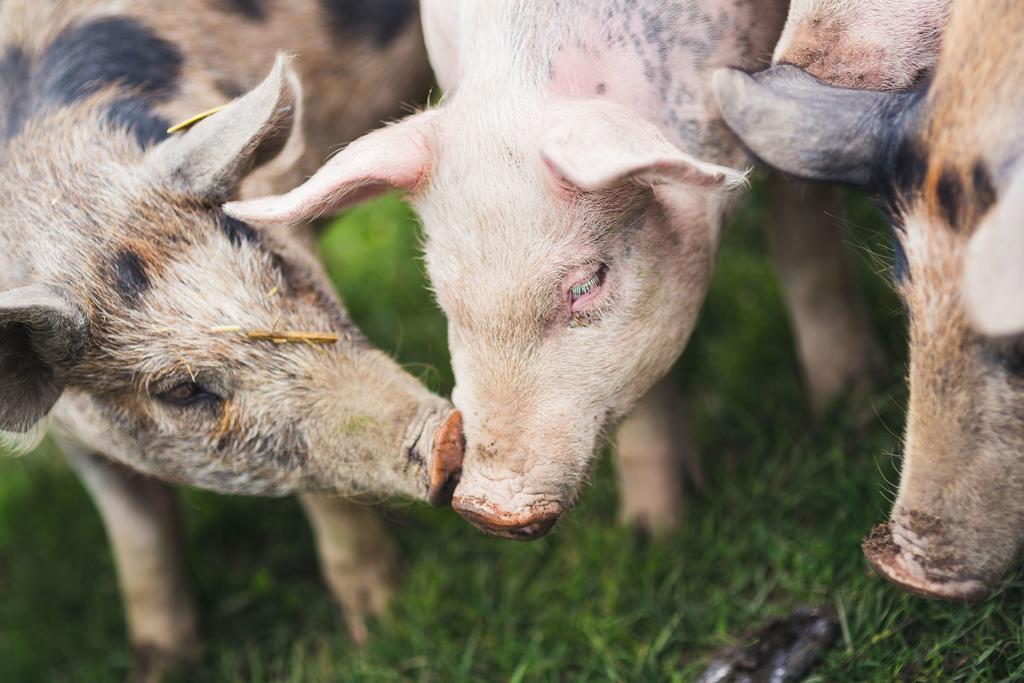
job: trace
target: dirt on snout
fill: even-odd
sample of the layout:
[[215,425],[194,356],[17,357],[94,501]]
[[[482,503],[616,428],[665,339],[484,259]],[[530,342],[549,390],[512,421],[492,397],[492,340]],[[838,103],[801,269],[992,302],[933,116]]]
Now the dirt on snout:
[[862,549],[866,557],[872,560],[879,558],[892,557],[898,554],[900,550],[898,545],[894,541],[892,535],[890,526],[888,522],[884,522],[875,526],[867,537],[862,542]]
[[743,639],[742,643],[727,649],[714,659],[698,680],[698,683],[781,683],[802,680],[833,644],[839,633],[838,619],[831,610],[801,606],[788,616],[770,621]]

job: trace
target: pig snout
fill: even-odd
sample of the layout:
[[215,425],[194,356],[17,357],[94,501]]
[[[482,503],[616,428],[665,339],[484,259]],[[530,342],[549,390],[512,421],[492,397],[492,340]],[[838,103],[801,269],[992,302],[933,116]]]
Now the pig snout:
[[950,556],[937,557],[939,552],[949,552],[948,548],[938,551],[945,544],[942,538],[923,535],[920,523],[916,531],[904,523],[893,521],[878,525],[862,543],[863,552],[871,565],[881,576],[904,590],[929,598],[965,602],[978,602],[987,598],[991,591],[990,583],[982,577],[966,575],[959,562]]
[[434,436],[428,470],[428,500],[431,504],[440,506],[449,504],[452,500],[453,494],[461,473],[465,447],[462,414],[455,409],[436,430]]
[[549,533],[568,507],[569,496],[554,482],[564,481],[565,472],[549,459],[538,458],[529,448],[502,452],[481,445],[470,437],[468,452],[460,482],[455,490],[452,506],[458,514],[485,534],[506,539],[525,541],[537,539]]
[[452,505],[458,514],[486,534],[506,539],[525,541],[537,539],[547,534],[553,527],[563,512],[561,504],[554,502],[530,505],[514,510],[506,510],[480,496],[460,496],[453,497]]

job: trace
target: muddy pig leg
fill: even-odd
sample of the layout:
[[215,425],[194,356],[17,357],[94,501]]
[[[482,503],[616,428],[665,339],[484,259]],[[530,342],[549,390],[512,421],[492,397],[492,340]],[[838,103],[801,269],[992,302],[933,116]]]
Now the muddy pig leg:
[[838,187],[812,186],[789,182],[774,177],[769,180],[768,204],[772,222],[768,229],[769,252],[778,273],[793,326],[805,381],[812,407],[818,413],[845,388],[867,381],[881,358],[880,346],[870,325],[863,296],[855,284],[853,271],[843,248],[843,232],[837,224],[842,214],[841,193]]
[[397,576],[397,553],[386,528],[376,511],[367,505],[331,496],[306,494],[299,497],[315,534],[323,575],[333,595],[342,608],[351,637],[357,644],[364,645],[368,638],[366,618],[379,616],[384,612],[394,592]]
[[164,672],[175,663],[195,655],[198,650],[197,618],[182,566],[182,547],[180,515],[174,490],[167,484],[126,469],[99,456],[66,444],[61,444],[69,460],[99,509],[112,547],[134,652],[131,681],[159,681]]
[[618,429],[616,461],[620,490],[620,522],[656,536],[672,530],[679,525],[684,501],[683,490],[684,476],[688,476],[697,485],[704,483],[695,447],[685,427],[685,414],[681,399],[670,378],[665,378],[655,385]]

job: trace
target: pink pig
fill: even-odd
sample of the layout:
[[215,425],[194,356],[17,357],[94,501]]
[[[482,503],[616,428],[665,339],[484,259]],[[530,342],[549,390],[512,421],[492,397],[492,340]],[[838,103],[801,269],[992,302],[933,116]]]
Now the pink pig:
[[[573,502],[607,426],[627,413],[671,367],[685,346],[706,293],[726,214],[745,182],[749,159],[720,119],[710,91],[710,74],[723,65],[754,68],[770,55],[783,23],[786,3],[712,0],[487,1],[431,0],[422,5],[430,57],[447,97],[442,105],[365,136],[340,153],[304,185],[283,196],[229,204],[228,213],[254,223],[281,223],[331,213],[393,188],[404,190],[421,217],[427,238],[426,261],[439,303],[449,317],[449,338],[457,384],[453,398],[465,415],[466,459],[453,504],[458,512],[485,532],[524,540],[545,534]],[[840,351],[859,329],[854,323],[835,326],[827,365],[844,368]],[[839,272],[816,253],[818,271]],[[854,364],[865,358],[859,347],[848,354]],[[799,277],[798,288],[822,278]]]

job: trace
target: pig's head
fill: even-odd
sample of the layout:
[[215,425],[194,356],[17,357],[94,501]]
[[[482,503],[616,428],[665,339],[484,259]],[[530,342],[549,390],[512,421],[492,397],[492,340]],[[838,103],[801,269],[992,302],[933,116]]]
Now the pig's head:
[[1017,46],[1024,16],[1018,7],[1005,16],[988,14],[987,19],[1007,26],[994,34],[972,25],[973,33],[992,40],[992,51],[972,53],[973,39],[955,41],[952,33],[931,90],[904,95],[833,89],[792,67],[778,67],[753,77],[737,72],[718,73],[714,85],[727,121],[758,156],[786,173],[803,178],[865,185],[886,197],[896,217],[894,282],[909,315],[910,395],[900,487],[890,521],[876,530],[863,547],[877,571],[906,589],[936,598],[980,600],[1008,568],[1024,544],[1024,223],[1024,169],[1021,165],[1021,95],[1010,76],[1024,68],[1024,52]]
[[139,131],[125,125],[146,119],[106,116],[127,106],[101,92],[85,105],[44,113],[11,142],[0,165],[0,214],[9,234],[44,235],[33,243],[8,242],[17,285],[0,293],[0,430],[24,434],[51,418],[68,441],[164,479],[237,494],[283,494],[299,490],[402,495],[439,501],[449,494],[448,480],[461,459],[460,416],[384,354],[371,348],[349,320],[316,260],[293,238],[256,229],[222,214],[221,203],[233,197],[249,170],[276,155],[297,132],[297,81],[281,58],[270,75],[258,88],[186,131],[149,146],[139,144]]
[[444,106],[369,135],[342,152],[305,185],[285,196],[230,205],[228,213],[255,223],[283,222],[335,210],[386,188],[404,188],[421,217],[427,238],[426,260],[438,300],[449,319],[449,338],[457,384],[453,399],[465,417],[468,458],[452,505],[466,518],[488,534],[525,540],[545,534],[574,500],[609,421],[625,414],[679,356],[693,327],[710,278],[720,222],[730,188],[742,182],[742,173],[685,155],[649,123],[625,107],[605,101],[541,101],[518,98],[516,107],[471,100],[466,88]]
[[931,70],[939,55],[942,33],[947,21],[952,0],[794,0],[790,3],[789,16],[772,58],[775,63],[796,65],[832,85],[885,90],[909,89]]

